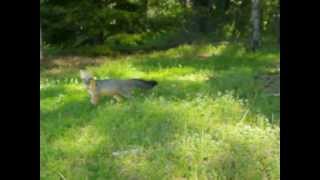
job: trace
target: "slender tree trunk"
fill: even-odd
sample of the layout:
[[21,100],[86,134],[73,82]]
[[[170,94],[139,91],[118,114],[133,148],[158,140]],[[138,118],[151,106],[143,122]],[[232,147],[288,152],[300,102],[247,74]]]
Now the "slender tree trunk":
[[179,1],[183,8],[191,8],[192,6],[192,0],[179,0]]
[[224,5],[224,10],[225,14],[227,10],[228,11],[230,7],[230,0],[225,0]]
[[252,28],[252,32],[251,47],[253,51],[257,50],[260,46],[261,40],[260,23],[260,0],[251,0],[252,4],[251,14]]
[[276,32],[277,40],[277,44],[280,45],[280,14],[277,15],[276,26]]
[[191,0],[185,0],[185,5],[187,8],[191,8],[192,6],[192,4]]
[[205,33],[209,32],[209,28],[210,12],[212,12],[212,10],[213,0],[200,1],[198,0],[193,0],[192,3],[193,3],[192,6],[194,12],[195,12],[194,16],[194,21],[197,27],[195,27],[196,32]]
[[277,32],[277,42],[279,46],[280,44],[280,2],[279,0],[279,4],[277,16],[276,18],[277,18],[276,24],[277,30],[276,28]]
[[181,0],[179,1],[183,8],[186,8],[186,0]]
[[42,32],[41,23],[40,26],[40,61],[42,61],[43,57],[42,46],[43,42],[42,44]]
[[97,42],[95,43],[99,44],[102,44],[104,41],[104,34],[102,30],[101,30],[98,35],[97,38]]
[[143,0],[143,14],[144,18],[147,18],[148,6],[148,0]]

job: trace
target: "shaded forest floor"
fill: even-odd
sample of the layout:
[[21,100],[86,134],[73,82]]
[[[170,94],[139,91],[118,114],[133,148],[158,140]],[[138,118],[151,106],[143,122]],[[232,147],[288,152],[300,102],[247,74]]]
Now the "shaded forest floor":
[[[164,51],[109,57],[91,57],[65,56],[52,58],[42,63],[40,70],[41,80],[40,84],[41,100],[41,179],[57,179],[63,177],[67,179],[212,179],[279,179],[280,145],[280,100],[278,95],[280,88],[280,76],[278,71],[279,51],[275,49],[265,49],[255,53],[247,52],[241,45],[225,43],[213,44],[203,44],[184,45]],[[140,78],[157,80],[160,84],[148,94],[138,94],[132,99],[117,103],[111,98],[104,97],[98,107],[93,107],[90,103],[89,98],[80,81],[79,70],[83,68],[89,69],[98,79],[109,78]]]

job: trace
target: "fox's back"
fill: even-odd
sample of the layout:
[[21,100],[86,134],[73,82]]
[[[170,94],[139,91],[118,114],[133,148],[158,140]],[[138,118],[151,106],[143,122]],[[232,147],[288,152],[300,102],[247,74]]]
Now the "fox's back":
[[137,79],[120,80],[116,79],[111,79],[107,80],[97,80],[96,83],[96,91],[101,94],[108,95],[113,95],[121,93],[130,91],[133,89],[139,88],[142,89],[149,89],[156,85],[156,82],[154,81],[148,81]]
[[108,95],[113,95],[119,93],[123,87],[126,83],[124,81],[126,80],[121,80],[111,79],[109,80],[97,80],[96,83],[96,90],[99,94]]

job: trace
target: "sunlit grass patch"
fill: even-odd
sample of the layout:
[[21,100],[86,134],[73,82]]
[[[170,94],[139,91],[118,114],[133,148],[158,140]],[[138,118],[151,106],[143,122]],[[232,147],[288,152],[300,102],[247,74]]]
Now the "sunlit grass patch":
[[[53,69],[47,68],[41,68],[40,96],[41,138],[41,153],[40,157],[41,169],[41,179],[58,179],[62,176],[67,179],[279,179],[279,140],[280,102],[279,97],[271,97],[263,90],[261,81],[255,80],[255,76],[272,70],[274,64],[278,63],[279,54],[268,51],[249,53],[239,46],[230,44],[208,45],[186,45],[165,51],[126,56],[105,60],[100,65],[76,66],[57,66]],[[82,84],[79,77],[79,71],[82,67],[88,69],[97,79],[112,78],[122,79],[133,78],[154,79],[160,83],[150,92],[138,93],[132,98],[117,103],[111,97],[104,97],[96,108],[91,105],[89,96]]]

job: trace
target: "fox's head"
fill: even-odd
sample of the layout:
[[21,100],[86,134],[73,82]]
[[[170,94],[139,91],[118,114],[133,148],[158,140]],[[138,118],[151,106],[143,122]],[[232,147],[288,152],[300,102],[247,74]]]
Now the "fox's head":
[[84,70],[80,70],[80,77],[82,80],[85,86],[88,86],[90,84],[90,80],[93,80],[93,76],[88,72]]

